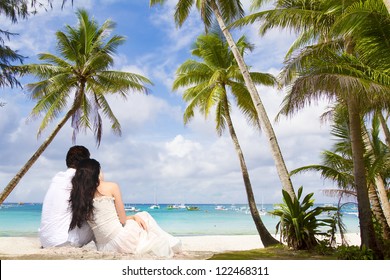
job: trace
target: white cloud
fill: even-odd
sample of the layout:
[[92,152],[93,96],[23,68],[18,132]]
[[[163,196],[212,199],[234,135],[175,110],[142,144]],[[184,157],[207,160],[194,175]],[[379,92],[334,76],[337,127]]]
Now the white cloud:
[[176,5],[175,1],[167,1],[164,5],[157,8],[157,12],[153,11],[156,7],[152,8],[153,13],[154,12],[150,19],[152,23],[161,28],[167,36],[167,41],[173,49],[169,50],[173,52],[176,51],[186,45],[191,44],[194,37],[198,34],[203,31],[202,28],[199,28],[200,24],[198,12],[193,8],[193,12],[191,12],[186,20],[181,27],[176,26],[174,19],[174,8]]
[[201,147],[199,143],[195,143],[189,140],[183,139],[185,138],[181,135],[177,135],[173,140],[173,141],[166,143],[165,147],[168,153],[168,155],[175,156],[181,158],[185,157],[189,160],[191,160],[192,159],[191,154],[194,153],[198,153],[201,149]]
[[180,112],[180,108],[169,105],[166,100],[151,95],[147,95],[139,93],[130,93],[126,99],[115,97],[110,97],[109,100],[110,105],[118,119],[124,129],[139,129],[146,125],[156,122],[163,115],[166,117],[173,119],[177,119]]

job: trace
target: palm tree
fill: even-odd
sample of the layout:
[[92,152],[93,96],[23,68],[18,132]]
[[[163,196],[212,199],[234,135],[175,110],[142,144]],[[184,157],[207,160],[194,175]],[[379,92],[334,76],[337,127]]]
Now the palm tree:
[[[237,63],[256,109],[259,121],[266,136],[269,142],[279,178],[280,178],[283,189],[288,192],[292,199],[296,198],[293,186],[274,131],[264,106],[261,100],[243,57],[238,48],[226,24],[229,24],[233,21],[243,16],[244,12],[240,0],[178,0],[175,10],[175,20],[179,28],[187,18],[194,4],[200,12],[202,20],[207,31],[210,27],[214,15],[219,25],[220,29],[225,37]],[[150,0],[150,5],[163,4],[167,0]]]
[[0,81],[0,87],[10,87],[21,86],[19,82],[15,76],[15,72],[12,66],[13,62],[18,62],[22,63],[24,57],[22,56],[5,44],[4,40],[1,35],[5,35],[8,39],[13,34],[6,31],[0,30]]
[[[324,54],[327,53],[323,50],[323,55],[304,59],[297,63],[293,68],[288,70],[296,71],[298,78],[287,83],[292,85],[284,102],[283,113],[290,114],[321,97],[325,97],[332,102],[337,102],[348,109],[350,134],[352,146],[354,174],[354,183],[356,187],[359,209],[359,216],[361,231],[362,245],[375,250],[375,239],[368,196],[367,180],[365,171],[364,156],[364,145],[361,126],[362,119],[365,108],[369,102],[374,103],[379,100],[381,102],[387,99],[387,93],[390,85],[380,85],[379,81],[373,76],[368,77],[364,71],[364,65],[357,63],[356,58],[345,54],[340,57],[333,52],[329,58]],[[381,75],[380,71],[375,73]],[[298,68],[294,68],[299,64]]]
[[[0,29],[0,87],[9,87],[20,86],[19,82],[16,78],[12,66],[13,62],[22,62],[24,57],[10,47],[6,45],[6,41],[11,39],[9,38],[12,36],[18,35],[17,34],[4,30]],[[0,14],[11,20],[12,23],[17,23],[19,19],[23,19],[28,16],[28,12],[27,5],[26,1],[13,2],[7,1],[0,1]],[[0,107],[4,105],[4,103],[0,103]]]
[[[372,130],[369,132],[364,124],[362,125],[365,137],[364,137],[367,153],[370,159],[369,164],[370,168],[367,176],[372,179],[369,185],[369,194],[371,198],[373,195],[378,203],[371,203],[374,213],[379,207],[382,213],[378,220],[382,223],[382,228],[386,229],[390,229],[390,209],[389,200],[387,196],[387,187],[386,181],[388,181],[390,159],[389,158],[389,147],[384,144],[379,137],[380,113],[375,113],[372,118]],[[390,239],[390,235],[384,235],[384,239]]]
[[[360,58],[366,64],[374,69],[383,71],[383,73],[389,73],[390,63],[390,57],[382,54],[390,51],[390,16],[388,12],[380,1],[367,0],[365,1],[357,2],[346,8],[343,14],[335,23],[332,30],[334,34],[347,34],[354,39],[354,50]],[[390,226],[390,205],[383,181],[379,175],[377,178],[377,189],[387,222]],[[383,130],[386,136],[389,137],[388,128],[381,111],[386,108],[382,105],[374,107],[370,109],[377,114],[381,121]]]
[[293,52],[298,50],[302,47],[313,44],[315,42],[319,43],[338,44],[342,43],[344,38],[353,39],[354,49],[368,62],[376,68],[389,69],[390,58],[382,54],[387,51],[390,45],[390,16],[385,7],[382,1],[374,0],[343,0],[345,1],[333,0],[303,1],[297,0],[288,1],[278,0],[253,0],[252,10],[258,9],[268,2],[274,2],[275,9],[256,12],[236,21],[232,26],[241,26],[257,22],[261,23],[259,30],[261,35],[274,28],[282,28],[289,29],[296,32],[298,36],[296,41],[292,45],[286,56],[290,56]]
[[[16,79],[17,73],[13,67],[15,62],[19,62],[22,63],[25,57],[9,46],[7,46],[5,42],[10,40],[12,36],[19,35],[7,30],[0,29],[0,87],[10,87],[21,86],[20,82]],[[52,0],[48,0],[46,5],[35,0],[15,0],[11,1],[0,1],[0,14],[11,21],[13,24],[17,24],[19,20],[25,20],[30,16],[37,13],[37,6],[40,7],[47,6],[52,7]],[[0,103],[0,107],[5,105],[5,103]],[[66,0],[63,0],[63,5],[65,4]]]
[[[221,135],[227,126],[236,151],[239,159],[248,202],[253,219],[263,244],[265,247],[277,244],[279,243],[267,230],[262,221],[257,208],[245,159],[234,128],[230,113],[231,107],[228,98],[228,88],[234,96],[240,109],[251,123],[258,126],[258,120],[254,106],[247,89],[244,84],[242,76],[231,52],[225,41],[217,34],[211,34],[207,35],[202,35],[197,38],[192,54],[200,58],[202,61],[189,60],[183,63],[177,70],[177,76],[173,85],[174,90],[184,87],[188,87],[184,93],[183,98],[188,104],[184,114],[184,122],[187,124],[194,116],[194,110],[198,108],[202,114],[208,117],[212,108],[215,108],[215,117],[217,134]],[[250,72],[254,81],[259,84],[271,85],[275,85],[275,80],[270,74],[256,73]],[[237,44],[243,53],[245,49],[253,47],[247,43],[245,37],[241,37]]]
[[[325,193],[333,196],[337,195],[340,199],[344,196],[351,196],[356,197],[357,195],[354,183],[351,142],[346,109],[339,106],[333,110],[331,135],[335,138],[336,142],[333,146],[332,150],[327,150],[322,153],[322,164],[315,164],[301,167],[291,171],[292,176],[299,173],[310,171],[320,172],[322,178],[335,182],[339,189],[337,190],[326,190]],[[377,195],[378,181],[387,181],[389,177],[389,154],[388,147],[380,140],[379,133],[379,121],[377,115],[374,115],[372,119],[372,129],[368,131],[362,121],[364,144],[365,142],[365,153],[364,158],[369,189],[369,196],[373,213],[380,224],[381,225],[384,239],[390,239],[390,228],[385,216],[385,211]]]
[[141,75],[125,72],[110,70],[113,65],[113,56],[118,46],[124,42],[124,37],[116,35],[110,37],[110,32],[116,25],[111,21],[107,20],[100,28],[97,23],[91,19],[85,10],[78,10],[77,15],[79,22],[77,27],[66,26],[66,32],[58,31],[56,35],[58,41],[57,46],[60,56],[47,53],[40,54],[38,58],[46,63],[20,66],[21,71],[35,75],[40,81],[27,85],[33,100],[38,100],[31,114],[34,118],[45,112],[43,120],[38,131],[38,135],[56,118],[67,108],[69,100],[74,98],[69,109],[50,135],[4,189],[0,197],[1,204],[24,175],[48,146],[67,121],[72,118],[72,125],[74,129],[73,140],[80,129],[93,129],[98,146],[102,136],[102,114],[110,120],[112,132],[121,135],[121,127],[108,102],[106,96],[117,94],[124,98],[128,95],[129,91],[147,92],[146,84],[152,84],[149,80]]
[[[299,35],[287,55],[285,68],[281,82],[289,88],[289,93],[285,100],[284,113],[289,114],[323,97],[331,101],[339,102],[348,109],[354,168],[354,182],[356,186],[359,206],[359,216],[361,231],[362,245],[372,249],[379,255],[381,255],[376,244],[369,203],[367,181],[364,170],[364,145],[362,137],[360,124],[366,104],[379,104],[386,100],[385,92],[388,91],[388,76],[382,67],[375,68],[373,63],[368,64],[365,57],[378,58],[379,52],[371,52],[369,45],[373,46],[366,37],[358,36],[353,36],[337,23],[343,21],[346,25],[345,17],[350,9],[354,9],[360,2],[355,0],[340,1],[336,0],[304,1],[287,1],[277,0],[274,9],[257,13],[244,18],[240,23],[251,23],[257,20],[264,22],[260,29],[263,33],[274,27],[289,28],[296,31]],[[373,20],[378,14],[360,16],[355,14],[355,21],[350,16],[347,27],[353,29],[353,22]],[[375,7],[379,9],[379,15],[383,15],[384,4],[373,0],[365,0],[364,4]],[[388,16],[380,18],[387,31]],[[257,0],[257,7],[267,1]],[[386,43],[380,44],[376,41],[377,46],[386,47]],[[370,24],[380,30],[383,26]],[[382,36],[377,32],[374,38]]]

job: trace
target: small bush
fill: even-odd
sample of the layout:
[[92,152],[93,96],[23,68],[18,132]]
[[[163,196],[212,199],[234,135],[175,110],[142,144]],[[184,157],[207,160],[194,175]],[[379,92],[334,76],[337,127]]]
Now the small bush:
[[364,245],[361,249],[357,246],[346,246],[342,245],[337,248],[337,252],[336,254],[338,259],[341,260],[372,260],[374,259],[374,255],[372,249],[367,249]]
[[390,259],[390,240],[383,240],[383,243],[382,250],[384,254],[384,258],[386,259]]
[[329,240],[325,239],[324,240],[320,240],[315,248],[314,248],[316,253],[320,255],[330,255],[334,254],[335,250],[331,245]]

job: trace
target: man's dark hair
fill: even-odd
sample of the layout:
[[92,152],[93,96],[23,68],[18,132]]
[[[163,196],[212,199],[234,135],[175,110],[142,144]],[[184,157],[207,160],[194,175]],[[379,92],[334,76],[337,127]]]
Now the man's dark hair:
[[69,150],[66,157],[66,164],[68,168],[73,168],[77,169],[79,162],[85,159],[89,159],[90,157],[90,153],[88,149],[83,146],[74,146],[69,149]]

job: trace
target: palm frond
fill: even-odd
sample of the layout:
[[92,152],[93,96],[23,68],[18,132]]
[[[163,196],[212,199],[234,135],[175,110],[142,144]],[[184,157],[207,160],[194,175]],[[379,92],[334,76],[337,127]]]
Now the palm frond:
[[[114,114],[109,104],[104,96],[105,95],[98,95],[97,98],[102,111],[104,115],[104,116],[108,118],[111,124],[111,130],[116,134],[120,136],[122,134],[121,127],[119,121]],[[100,144],[100,138],[98,138],[97,141],[98,144]]]
[[241,3],[241,1],[235,0],[228,1],[222,0],[217,0],[218,6],[223,18],[225,22],[229,24],[231,22],[243,17],[245,13]]
[[342,197],[340,196],[349,197],[356,197],[356,191],[352,190],[338,189],[326,189],[321,191],[327,196],[334,197]]
[[178,27],[181,27],[186,19],[187,19],[190,13],[193,6],[194,2],[193,0],[178,0],[177,5],[176,3],[175,11],[174,15],[175,21]]

